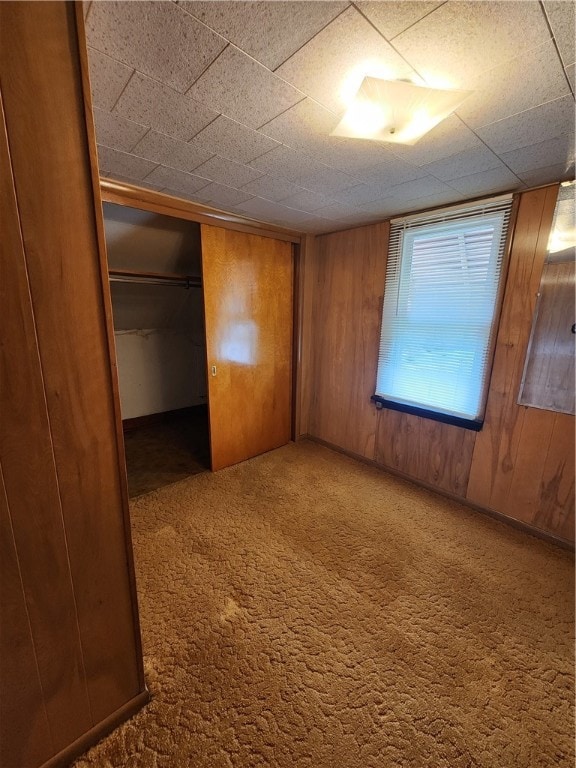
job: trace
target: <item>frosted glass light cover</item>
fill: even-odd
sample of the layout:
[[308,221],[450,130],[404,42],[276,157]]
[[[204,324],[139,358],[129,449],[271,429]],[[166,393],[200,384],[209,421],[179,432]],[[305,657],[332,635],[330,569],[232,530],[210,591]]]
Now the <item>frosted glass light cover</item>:
[[331,135],[352,138],[361,138],[370,140],[413,145],[436,125],[450,115],[472,92],[460,90],[444,90],[425,87],[408,82],[385,80],[373,77],[365,77],[352,102]]

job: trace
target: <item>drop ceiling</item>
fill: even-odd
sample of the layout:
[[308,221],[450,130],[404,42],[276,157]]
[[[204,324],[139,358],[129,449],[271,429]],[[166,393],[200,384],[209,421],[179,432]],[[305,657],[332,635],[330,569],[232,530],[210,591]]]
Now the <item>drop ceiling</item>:
[[[84,4],[100,174],[244,216],[306,232],[325,232],[494,193],[524,189],[574,177],[575,3],[558,1],[339,2],[236,2],[217,1],[94,2]],[[412,147],[329,136],[345,109],[345,97],[368,71],[393,79],[409,78],[433,86],[474,91],[456,112]]]

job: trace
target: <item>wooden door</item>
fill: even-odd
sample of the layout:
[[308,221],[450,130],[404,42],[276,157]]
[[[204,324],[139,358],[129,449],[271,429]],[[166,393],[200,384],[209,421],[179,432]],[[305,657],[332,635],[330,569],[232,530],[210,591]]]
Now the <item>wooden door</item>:
[[212,469],[217,470],[286,444],[290,439],[293,306],[293,264],[291,243],[202,224],[202,250],[208,370],[208,386]]

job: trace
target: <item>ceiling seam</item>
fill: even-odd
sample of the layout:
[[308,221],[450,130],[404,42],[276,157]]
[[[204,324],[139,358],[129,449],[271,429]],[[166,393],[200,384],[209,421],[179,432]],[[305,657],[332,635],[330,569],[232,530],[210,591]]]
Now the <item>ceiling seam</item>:
[[544,5],[543,0],[539,0],[539,4],[541,9],[553,42],[560,64],[563,73],[573,98],[575,94],[573,86],[568,77],[561,53],[560,52],[551,23]]
[[[133,69],[131,74],[114,103],[110,110],[110,114],[114,111],[120,99],[136,73],[137,69]],[[123,62],[118,62],[121,63]]]
[[217,55],[202,71],[182,93],[182,95],[188,95],[192,88],[198,81],[223,54],[230,46],[232,44],[227,40],[227,44]]
[[303,43],[271,71],[274,73],[313,40],[334,22],[354,5],[353,3],[349,3],[346,7],[341,10],[338,14],[329,21],[311,37]]

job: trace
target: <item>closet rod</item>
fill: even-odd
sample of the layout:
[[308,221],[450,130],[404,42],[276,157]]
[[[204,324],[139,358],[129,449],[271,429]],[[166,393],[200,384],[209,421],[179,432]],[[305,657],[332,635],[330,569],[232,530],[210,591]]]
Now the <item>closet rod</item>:
[[110,270],[109,279],[112,282],[121,282],[169,286],[188,288],[201,286],[201,279],[198,277],[173,275],[167,275],[151,273],[148,274],[144,273],[139,274],[120,270]]

